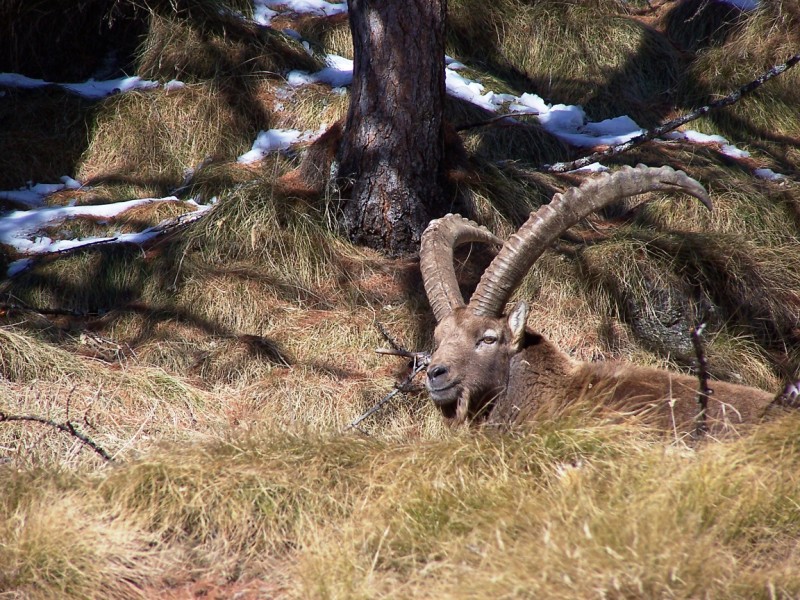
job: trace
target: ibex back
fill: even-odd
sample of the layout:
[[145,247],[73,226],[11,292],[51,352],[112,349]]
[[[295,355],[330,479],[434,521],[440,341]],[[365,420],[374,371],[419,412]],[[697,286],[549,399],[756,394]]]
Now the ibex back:
[[[530,268],[549,245],[583,217],[622,198],[652,191],[682,191],[697,198],[710,209],[711,203],[702,186],[682,172],[667,167],[651,168],[640,165],[587,181],[582,186],[554,196],[552,201],[532,214],[526,223],[505,243],[480,226],[455,214],[433,221],[423,234],[420,258],[424,285],[436,319],[435,349],[427,369],[427,390],[449,423],[477,421],[509,425],[539,418],[583,397],[613,410],[638,415],[663,428],[683,432],[695,431],[698,425],[697,379],[661,369],[645,368],[622,362],[583,363],[573,360],[541,335],[526,327],[529,306],[521,301],[505,316],[504,307]],[[797,404],[798,383],[790,384],[778,395],[751,387],[714,381],[703,423],[715,435],[738,425],[758,422],[774,407]],[[467,306],[460,293],[453,264],[453,250],[458,246],[472,241],[503,246],[482,277]]]

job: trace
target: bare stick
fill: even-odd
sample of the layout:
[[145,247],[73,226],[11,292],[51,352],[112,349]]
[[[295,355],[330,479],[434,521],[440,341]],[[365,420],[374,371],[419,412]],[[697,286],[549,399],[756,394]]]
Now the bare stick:
[[563,162],[541,166],[537,170],[548,172],[564,172],[574,170],[586,166],[595,162],[615,156],[663,135],[691,121],[695,120],[709,112],[738,102],[742,97],[752,92],[770,79],[782,73],[796,65],[800,60],[800,52],[788,59],[785,63],[774,66],[759,77],[736,90],[725,97],[696,109],[687,114],[657,126],[628,141],[570,162]]
[[402,349],[396,349],[378,348],[374,351],[379,354],[386,355],[398,356],[414,360],[416,364],[423,363],[426,367],[429,363],[430,359],[430,353],[426,352],[413,352]]
[[699,384],[697,396],[698,406],[698,413],[695,419],[695,426],[694,439],[700,439],[705,435],[708,429],[707,422],[707,417],[708,399],[713,394],[713,390],[708,386],[709,374],[707,368],[708,363],[702,342],[701,337],[706,326],[704,322],[691,330],[691,337],[698,364],[697,373]]
[[396,395],[401,392],[407,391],[409,385],[415,376],[427,367],[427,363],[419,363],[401,384],[395,384],[395,388],[364,413],[355,419],[345,427],[343,431],[351,429],[358,428],[359,424],[382,408],[388,401]]
[[368,410],[360,416],[355,419],[345,427],[343,431],[351,429],[358,429],[359,424],[382,408],[388,401],[396,395],[401,392],[407,391],[410,384],[416,375],[427,368],[430,358],[430,354],[425,352],[412,352],[407,350],[389,334],[385,327],[378,321],[377,326],[382,335],[393,348],[391,349],[376,349],[376,353],[410,358],[414,361],[412,371],[401,383],[395,385],[394,389],[380,400]]
[[42,315],[68,316],[84,318],[91,318],[104,316],[108,311],[101,310],[95,311],[86,311],[65,309],[61,308],[39,307],[33,307],[28,305],[23,302],[0,302],[0,311],[5,312],[11,311],[30,312]]
[[39,423],[51,427],[69,434],[76,438],[89,447],[108,462],[114,462],[114,460],[108,453],[108,452],[86,435],[76,429],[73,423],[69,421],[61,423],[36,415],[10,415],[0,411],[0,422],[6,422],[23,421]]
[[388,331],[380,321],[376,322],[376,326],[379,331],[386,341],[391,345],[393,349],[399,352],[408,352]]

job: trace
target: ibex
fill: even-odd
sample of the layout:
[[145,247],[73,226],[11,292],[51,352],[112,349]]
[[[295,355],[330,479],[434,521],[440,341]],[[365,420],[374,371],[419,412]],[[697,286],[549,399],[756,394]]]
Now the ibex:
[[[704,187],[684,173],[667,167],[652,168],[641,165],[600,176],[555,197],[540,208],[504,243],[485,228],[456,214],[432,221],[421,238],[420,265],[425,288],[436,321],[435,348],[428,365],[426,387],[447,420],[453,424],[476,421],[508,425],[524,422],[581,398],[589,398],[622,413],[642,415],[657,426],[683,432],[695,431],[698,412],[698,378],[661,369],[647,368],[621,362],[578,362],[559,350],[554,344],[526,326],[529,308],[522,300],[504,317],[506,304],[538,257],[569,228],[593,212],[626,197],[653,191],[683,192],[699,199],[709,210],[712,206]],[[758,422],[773,405],[795,405],[798,398],[798,383],[791,384],[778,396],[756,388],[714,380],[704,419],[707,429],[716,435],[731,426]],[[460,293],[452,257],[456,247],[473,241],[502,247],[482,276],[467,306]]]

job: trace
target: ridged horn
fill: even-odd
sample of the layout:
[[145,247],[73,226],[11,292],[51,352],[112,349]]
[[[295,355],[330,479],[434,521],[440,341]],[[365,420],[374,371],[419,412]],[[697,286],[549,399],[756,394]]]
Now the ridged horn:
[[623,198],[653,191],[682,192],[698,198],[707,208],[711,209],[711,202],[703,186],[681,171],[677,171],[667,166],[657,168],[639,165],[635,168],[626,166],[612,174],[606,173],[599,177],[586,181],[579,187],[555,194],[550,203],[533,212],[520,229],[507,240],[501,250],[484,273],[469,303],[470,310],[482,316],[500,316],[507,302],[536,260],[550,245],[568,229],[590,214]]
[[473,242],[480,242],[501,246],[504,242],[480,225],[457,214],[449,214],[439,219],[432,220],[422,235],[420,251],[420,268],[425,289],[437,323],[450,313],[456,307],[464,306],[464,301],[459,289],[454,267],[454,249],[463,244]]

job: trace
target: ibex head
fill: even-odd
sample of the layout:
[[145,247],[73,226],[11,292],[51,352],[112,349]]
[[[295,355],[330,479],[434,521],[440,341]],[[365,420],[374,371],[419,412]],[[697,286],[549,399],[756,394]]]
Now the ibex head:
[[[604,174],[562,194],[556,194],[550,203],[533,212],[524,225],[504,243],[485,228],[458,215],[449,215],[431,222],[422,237],[420,256],[423,281],[437,324],[434,336],[436,347],[427,370],[427,390],[446,417],[457,423],[481,415],[495,399],[505,394],[515,357],[525,346],[541,337],[525,329],[529,307],[520,301],[507,316],[502,315],[506,304],[528,271],[543,251],[569,228],[591,213],[626,197],[652,191],[681,191],[699,199],[710,209],[710,201],[703,187],[684,173],[667,167],[653,168],[640,165],[636,168],[626,167],[612,174]],[[453,252],[456,247],[471,241],[503,246],[483,275],[467,306],[460,293],[453,263]],[[551,369],[550,364],[532,368]]]
[[457,307],[438,324],[435,333],[436,350],[427,369],[427,388],[432,399],[441,409],[445,417],[460,422],[478,415],[485,410],[492,399],[505,391],[512,357],[522,349],[528,312],[527,303],[519,302],[506,318],[476,315],[465,307]]

